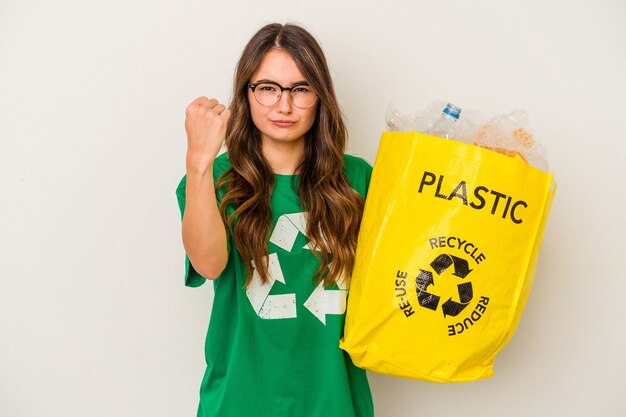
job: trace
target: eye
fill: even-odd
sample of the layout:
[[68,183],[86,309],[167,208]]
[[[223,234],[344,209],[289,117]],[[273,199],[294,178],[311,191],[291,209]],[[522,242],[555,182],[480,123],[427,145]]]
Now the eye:
[[275,86],[271,84],[261,84],[257,86],[257,90],[264,92],[274,93],[278,91],[278,88]]
[[311,91],[310,87],[306,86],[299,86],[293,88],[292,93],[302,94],[306,94],[311,92]]

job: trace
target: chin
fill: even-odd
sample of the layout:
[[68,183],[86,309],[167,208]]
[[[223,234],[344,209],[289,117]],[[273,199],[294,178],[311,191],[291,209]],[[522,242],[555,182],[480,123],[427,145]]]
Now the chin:
[[304,132],[294,131],[287,131],[284,129],[275,130],[277,129],[272,129],[266,133],[265,136],[274,141],[289,142],[298,140],[304,136]]
[[288,143],[289,142],[295,142],[303,138],[303,136],[281,136],[275,137],[277,136],[272,136],[268,138],[273,141],[280,142]]

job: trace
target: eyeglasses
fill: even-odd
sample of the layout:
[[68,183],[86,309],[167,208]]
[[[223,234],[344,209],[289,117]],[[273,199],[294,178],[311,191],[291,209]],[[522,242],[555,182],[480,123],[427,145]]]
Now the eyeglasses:
[[265,81],[261,81],[256,83],[249,83],[248,86],[252,91],[256,101],[263,106],[272,106],[279,102],[282,96],[283,91],[289,91],[293,105],[299,108],[311,108],[316,102],[317,96],[308,84],[304,83],[299,83],[291,87],[284,87],[275,82]]

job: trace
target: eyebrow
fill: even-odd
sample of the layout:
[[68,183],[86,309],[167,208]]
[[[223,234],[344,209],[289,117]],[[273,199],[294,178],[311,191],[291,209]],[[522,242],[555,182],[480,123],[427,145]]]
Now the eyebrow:
[[[273,80],[267,79],[262,79],[254,82],[255,84],[258,83],[272,83],[277,85],[282,86],[281,84]],[[304,85],[309,86],[309,84],[307,81],[301,80],[303,81],[299,81],[292,84],[289,88]]]

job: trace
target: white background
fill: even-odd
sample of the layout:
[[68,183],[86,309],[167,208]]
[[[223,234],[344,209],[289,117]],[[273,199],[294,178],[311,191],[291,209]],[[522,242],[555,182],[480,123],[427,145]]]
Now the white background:
[[350,152],[373,162],[389,101],[407,113],[438,99],[481,111],[486,118],[519,107],[528,111],[536,136],[546,145],[559,188],[547,226],[535,282],[517,333],[496,360],[494,378],[470,383],[442,385],[369,374],[377,416],[626,416],[626,350],[625,203],[626,3],[620,0],[556,1],[407,1],[365,2],[256,0],[243,2],[118,0],[45,2],[1,0],[0,11],[0,417],[60,416],[194,416],[203,372],[203,345],[212,296],[210,284],[194,290],[183,287],[183,251],[174,189],[183,173],[186,142],[183,125],[185,105],[201,94],[229,101],[234,66],[246,42],[259,27],[272,21],[301,23],[318,38],[326,53],[350,130]]

